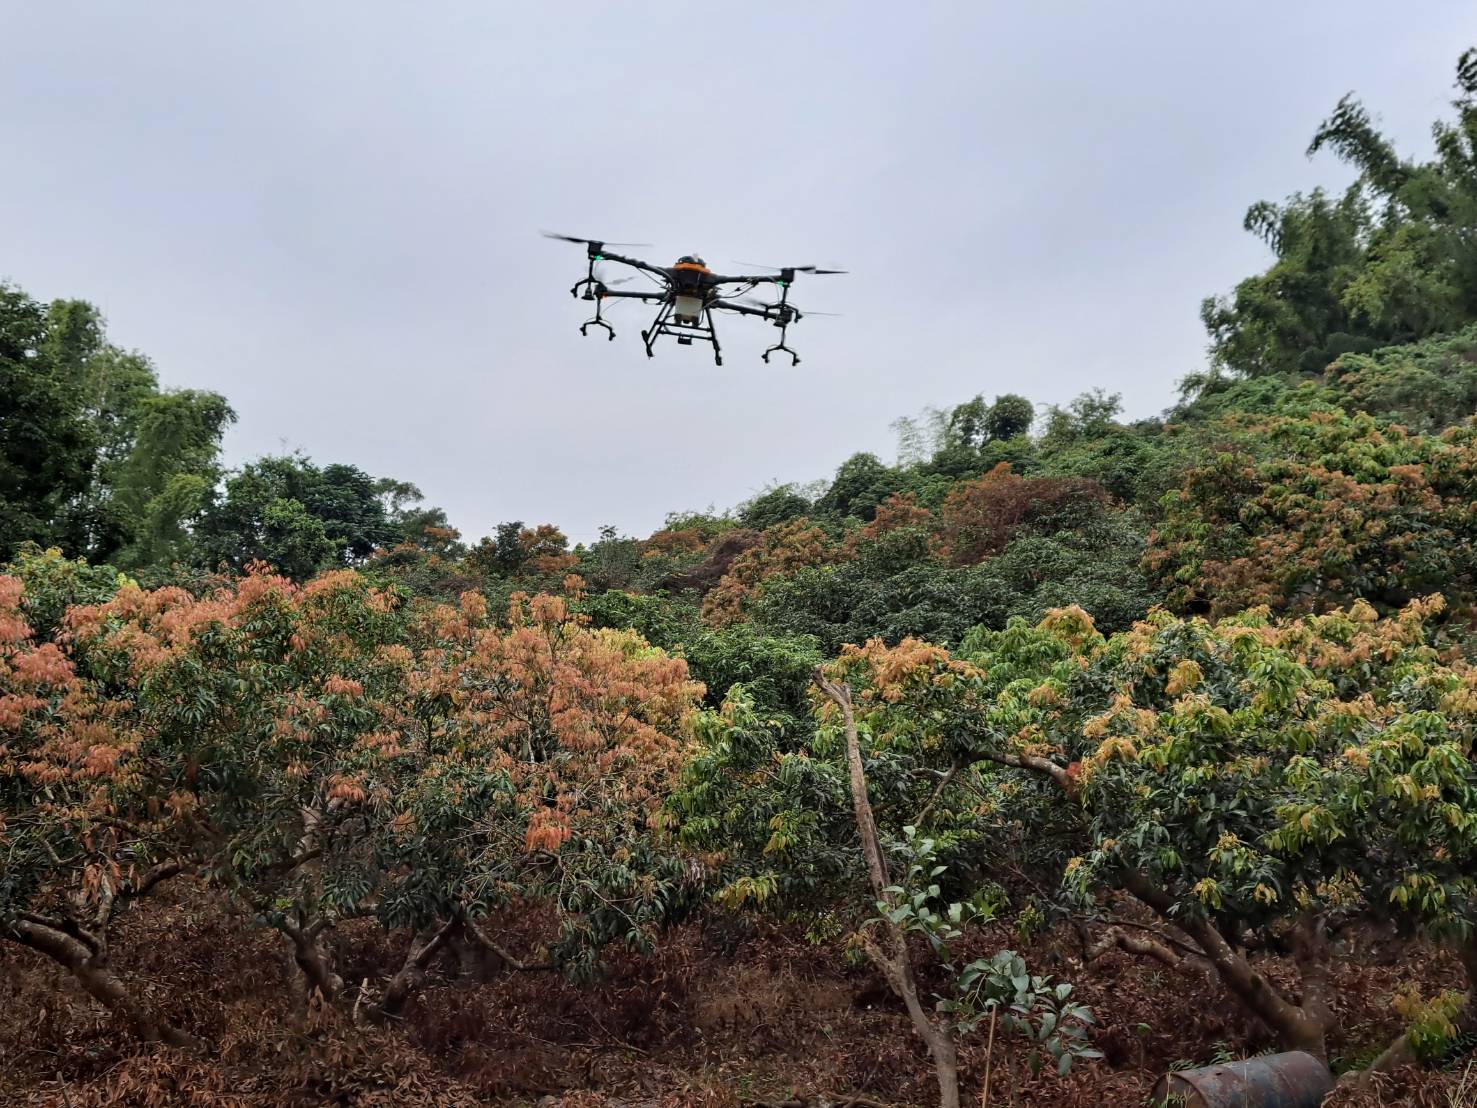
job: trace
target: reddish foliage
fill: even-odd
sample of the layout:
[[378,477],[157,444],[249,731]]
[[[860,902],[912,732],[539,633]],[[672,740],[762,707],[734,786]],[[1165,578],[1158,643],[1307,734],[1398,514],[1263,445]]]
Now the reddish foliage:
[[680,572],[668,576],[659,583],[658,588],[677,593],[692,589],[704,594],[716,587],[738,557],[763,542],[761,535],[753,530],[741,529],[724,533],[712,542],[706,559]]
[[804,567],[822,565],[834,560],[839,552],[824,531],[802,518],[776,525],[763,531],[763,543],[752,547],[735,558],[716,588],[706,596],[703,607],[703,618],[712,625],[723,626],[742,618],[745,603],[767,577],[793,572]]
[[537,574],[550,577],[566,574],[574,569],[578,561],[577,557],[568,551],[568,539],[555,525],[541,524],[535,529],[525,529],[519,534],[518,542],[525,563]]
[[637,545],[642,558],[689,555],[700,553],[708,547],[710,540],[699,528],[684,528],[675,530],[669,529],[659,530]]
[[1022,477],[1012,472],[1009,463],[1002,462],[978,479],[957,483],[950,491],[938,514],[938,532],[946,557],[956,566],[972,565],[1002,550],[1017,533],[1028,528],[1051,529],[1069,526],[1102,510],[1110,500],[1105,490],[1094,480],[1072,477]]
[[1439,437],[1415,435],[1398,426],[1380,426],[1368,415],[1348,416],[1340,412],[1230,424],[1227,430],[1240,433],[1211,462],[1187,473],[1182,487],[1165,498],[1165,516],[1151,537],[1144,565],[1172,586],[1171,602],[1221,615],[1259,604],[1300,611],[1345,605],[1357,597],[1393,609],[1414,596],[1439,591],[1454,597],[1470,593],[1477,569],[1470,554],[1477,527],[1471,490],[1477,475],[1477,425],[1454,426]]
[[[844,545],[844,552],[847,557],[855,557],[858,549],[862,544],[894,531],[911,527],[933,530],[936,520],[932,512],[916,504],[916,494],[910,492],[891,495],[876,507],[873,519],[865,525],[849,534]],[[931,544],[937,545],[937,538],[931,538]]]

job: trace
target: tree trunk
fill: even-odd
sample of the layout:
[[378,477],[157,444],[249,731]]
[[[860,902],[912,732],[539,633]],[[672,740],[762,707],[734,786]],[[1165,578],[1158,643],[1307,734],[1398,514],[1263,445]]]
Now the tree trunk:
[[1457,952],[1467,976],[1469,995],[1469,1005],[1477,1008],[1477,931],[1475,931],[1458,945]]
[[319,993],[324,1001],[331,1002],[336,998],[340,981],[333,971],[329,957],[317,939],[327,924],[321,918],[304,927],[295,926],[289,922],[282,928],[293,944],[294,961],[303,974],[306,981],[309,1001],[315,991]]
[[454,970],[461,978],[477,983],[484,983],[491,980],[508,967],[506,960],[488,946],[471,935],[464,924],[452,932],[447,941],[444,951],[449,954]]
[[[903,1001],[916,1030],[923,1039],[934,1062],[940,1093],[940,1108],[960,1108],[957,1058],[952,1026],[947,1016],[941,1016],[937,1023],[930,1019],[920,1001],[904,930],[884,917],[883,921],[892,951],[890,957],[868,941],[868,954]],[[850,783],[855,818],[873,894],[878,902],[891,905],[893,898],[886,891],[889,881],[870,802],[852,706],[849,685],[832,683],[818,666],[814,674],[815,683],[838,706],[843,718]]]
[[10,934],[17,942],[43,954],[67,969],[90,995],[123,1021],[144,1042],[163,1042],[171,1046],[198,1050],[204,1048],[201,1041],[156,1016],[130,992],[127,986],[106,964],[103,947],[92,949],[80,939],[51,927],[23,920],[10,925]]
[[1164,943],[1150,936],[1131,935],[1122,926],[1110,926],[1094,943],[1084,949],[1084,962],[1093,962],[1112,949],[1121,949],[1131,954],[1149,957],[1170,968],[1181,968],[1184,964],[1184,957]]
[[943,1016],[936,1025],[928,1016],[922,1006],[906,949],[906,943],[899,932],[893,939],[894,953],[889,959],[873,946],[869,951],[873,961],[881,970],[895,992],[902,998],[915,1028],[923,1039],[933,1061],[940,1092],[940,1108],[959,1108],[960,1100],[956,1047],[950,1022]]
[[425,978],[425,969],[446,943],[457,922],[453,919],[446,922],[438,928],[426,928],[412,940],[411,946],[404,963],[389,983],[379,1007],[379,1012],[386,1016],[395,1016],[401,1011],[407,999],[419,989]]
[[1326,1058],[1325,1034],[1328,1022],[1324,983],[1326,976],[1326,947],[1304,953],[1306,1005],[1300,1006],[1286,999],[1238,952],[1231,946],[1208,919],[1185,916],[1178,918],[1172,913],[1173,899],[1141,873],[1126,871],[1123,875],[1124,887],[1165,921],[1190,936],[1200,948],[1222,982],[1236,998],[1273,1031],[1284,1049],[1306,1051],[1319,1058]]

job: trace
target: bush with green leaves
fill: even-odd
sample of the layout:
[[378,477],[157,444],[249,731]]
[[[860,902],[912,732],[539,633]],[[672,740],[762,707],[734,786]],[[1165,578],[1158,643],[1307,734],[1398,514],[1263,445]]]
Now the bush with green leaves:
[[907,865],[900,882],[886,890],[891,900],[878,902],[876,908],[884,919],[908,933],[922,936],[949,983],[949,994],[937,997],[937,1009],[947,1015],[954,1035],[963,1036],[973,1032],[988,1019],[996,1019],[1005,1030],[1024,1037],[1031,1047],[1028,1057],[1033,1072],[1047,1059],[1060,1075],[1068,1073],[1074,1061],[1101,1058],[1103,1053],[1090,1046],[1088,1035],[1095,1018],[1086,1006],[1072,1000],[1073,986],[1065,981],[1053,984],[1050,977],[1030,973],[1022,956],[1007,948],[960,966],[950,947],[964,936],[964,926],[993,919],[993,906],[987,901],[944,903],[939,881],[949,869],[937,863],[936,842],[910,826],[903,828],[903,840],[892,853]]
[[[839,667],[857,692],[858,725],[878,749],[911,751],[938,775],[956,768],[936,807],[970,812],[973,847],[994,858],[1014,850],[1043,886],[1060,882],[1059,906],[1099,914],[1111,896],[1131,896],[1202,954],[1231,993],[1272,1028],[1286,1046],[1321,1051],[1329,1022],[1331,935],[1369,923],[1391,923],[1413,932],[1450,937],[1477,983],[1477,769],[1471,755],[1477,728],[1477,671],[1432,643],[1441,602],[1432,598],[1384,619],[1368,606],[1280,623],[1257,611],[1214,624],[1161,612],[1107,639],[1080,608],[1053,611],[1035,628],[1023,622],[969,636],[957,658],[927,643],[871,644],[844,652]],[[1291,959],[1304,981],[1296,1000],[1246,958],[1246,937]]]

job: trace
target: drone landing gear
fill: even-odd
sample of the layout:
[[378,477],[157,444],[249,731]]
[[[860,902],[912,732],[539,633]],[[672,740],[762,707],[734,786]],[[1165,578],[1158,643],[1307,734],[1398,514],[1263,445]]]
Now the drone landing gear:
[[705,305],[702,310],[702,322],[687,322],[679,319],[674,315],[675,305],[670,302],[664,302],[651,328],[642,332],[642,336],[648,357],[654,357],[654,344],[661,335],[670,335],[676,338],[679,345],[692,345],[694,340],[708,342],[713,345],[715,365],[722,366],[721,348],[717,335],[711,307]]
[[[783,298],[780,305],[781,315],[775,325],[779,327],[782,332],[778,343],[766,349],[763,353],[762,358],[765,363],[769,362],[770,354],[776,352],[783,352],[792,357],[792,367],[798,365],[800,361],[798,354],[786,345],[788,324],[795,315],[794,309],[789,309]],[[787,296],[788,287],[784,291]]]
[[604,328],[608,333],[608,340],[612,341],[617,337],[613,327],[603,320],[597,308],[597,312],[596,316],[582,324],[579,329],[582,336],[587,336],[589,327],[595,327]]
[[591,294],[587,294],[587,299],[593,299],[596,305],[594,317],[584,322],[579,329],[582,336],[587,336],[589,328],[593,327],[604,328],[608,333],[608,341],[614,341],[616,334],[612,326],[603,320],[602,312],[605,299],[605,288],[596,280]]
[[777,351],[786,353],[790,355],[792,359],[792,367],[799,364],[800,359],[797,353],[783,343],[783,335],[781,341],[782,342],[770,347],[763,352],[762,358],[764,362],[769,363],[770,354]]

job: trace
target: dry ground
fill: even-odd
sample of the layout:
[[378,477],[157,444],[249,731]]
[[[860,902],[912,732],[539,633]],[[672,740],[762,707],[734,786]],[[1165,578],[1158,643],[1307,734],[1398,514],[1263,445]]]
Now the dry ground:
[[[508,973],[472,986],[438,970],[399,1020],[387,1027],[355,1026],[348,1014],[357,983],[392,971],[408,940],[359,924],[334,936],[348,997],[338,1009],[303,1011],[282,940],[228,915],[208,895],[181,885],[174,898],[142,904],[119,923],[115,961],[157,1007],[215,1046],[206,1057],[139,1046],[52,966],[11,944],[0,949],[0,1103],[21,1106],[377,1106],[546,1105],[566,1108],[776,1105],[927,1105],[934,1102],[931,1066],[903,1011],[868,968],[851,963],[840,948],[816,947],[785,930],[726,920],[677,929],[649,959],[620,953],[602,982],[582,987],[545,974]],[[1113,953],[1084,970],[1076,937],[1059,935],[1035,940],[1027,952],[1034,969],[1071,981],[1100,1018],[1095,1043],[1107,1056],[1062,1078],[1031,1075],[1018,1042],[997,1041],[992,1066],[991,1105],[1141,1105],[1157,1076],[1174,1064],[1266,1049],[1270,1041],[1201,976]],[[1339,1026],[1330,1046],[1335,1059],[1366,1058],[1398,1028],[1388,1000],[1401,984],[1415,978],[1429,991],[1451,983],[1455,969],[1439,955],[1419,951],[1394,964],[1343,967]],[[1477,1064],[1463,1081],[1463,1063],[1441,1073],[1407,1072],[1361,1098],[1338,1094],[1339,1105],[1477,1106]],[[980,1104],[986,1047],[980,1035],[960,1049],[967,1103]],[[980,954],[1010,942],[1010,935],[981,933],[970,940]],[[528,921],[521,937],[530,944],[537,926]]]

